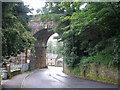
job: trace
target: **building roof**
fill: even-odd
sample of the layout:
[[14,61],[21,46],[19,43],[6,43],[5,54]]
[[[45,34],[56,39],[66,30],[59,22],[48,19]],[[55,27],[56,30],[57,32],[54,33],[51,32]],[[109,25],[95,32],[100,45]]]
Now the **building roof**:
[[58,61],[63,61],[63,58],[59,58],[59,59],[56,60]]
[[49,59],[55,59],[59,56],[56,54],[48,53],[47,55],[46,53],[46,58]]

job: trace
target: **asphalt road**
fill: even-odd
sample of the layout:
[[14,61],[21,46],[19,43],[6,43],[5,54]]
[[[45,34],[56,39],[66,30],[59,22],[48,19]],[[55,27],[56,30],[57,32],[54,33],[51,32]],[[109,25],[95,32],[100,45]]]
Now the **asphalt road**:
[[23,81],[21,85],[21,88],[118,88],[118,86],[116,85],[107,84],[99,82],[88,80],[78,78],[67,75],[62,72],[62,68],[60,67],[50,67],[47,69],[41,69],[34,72],[27,76]]

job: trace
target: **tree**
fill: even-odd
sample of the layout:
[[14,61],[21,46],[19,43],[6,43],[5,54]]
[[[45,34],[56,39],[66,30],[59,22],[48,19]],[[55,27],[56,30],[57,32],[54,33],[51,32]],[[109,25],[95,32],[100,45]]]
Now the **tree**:
[[51,41],[50,40],[47,44],[47,53],[53,53],[53,47],[54,49],[53,45],[53,42]]
[[35,40],[30,34],[29,29],[27,23],[29,19],[29,16],[27,15],[28,11],[29,13],[30,11],[27,6],[26,6],[21,2],[16,2],[18,3],[13,2],[7,3],[9,2],[3,2],[2,7],[3,7],[2,14],[3,19],[2,24],[2,28],[1,30],[3,35],[2,40],[2,51],[3,51],[2,53],[3,59],[6,58],[8,59],[9,58],[12,56],[15,56],[21,52],[24,52],[25,49],[31,48],[32,45]]
[[56,41],[57,42],[48,41],[47,46],[47,53],[59,54],[57,55],[62,56],[63,44],[64,43],[60,42]]
[[[64,60],[65,60],[68,67],[75,68],[79,63],[86,62],[86,63],[93,62],[104,63],[108,65],[111,63],[113,65],[118,65],[120,61],[119,60],[118,54],[119,50],[117,51],[118,44],[117,41],[119,37],[120,33],[120,25],[119,27],[120,20],[119,22],[120,17],[119,14],[120,14],[119,10],[120,8],[119,3],[112,3],[108,2],[96,3],[91,2],[87,3],[86,7],[82,9],[80,9],[80,5],[81,6],[85,3],[71,2],[64,2],[60,3],[56,6],[52,5],[55,3],[49,3],[47,7],[47,15],[46,13],[44,13],[47,20],[51,20],[55,21],[55,18],[46,17],[48,16],[48,14],[52,14],[55,15],[59,13],[57,11],[62,10],[64,11],[58,14],[61,15],[58,17],[60,17],[56,24],[56,26],[53,30],[59,34],[59,35],[57,38],[62,41],[63,41],[63,52]],[[116,46],[117,49],[114,48],[116,44],[117,48]],[[87,59],[82,59],[85,57]],[[114,55],[113,53],[112,51],[114,51]],[[116,51],[116,55],[115,53]]]
[[56,52],[61,58],[62,56],[63,46],[63,42],[58,42],[57,40],[56,45]]

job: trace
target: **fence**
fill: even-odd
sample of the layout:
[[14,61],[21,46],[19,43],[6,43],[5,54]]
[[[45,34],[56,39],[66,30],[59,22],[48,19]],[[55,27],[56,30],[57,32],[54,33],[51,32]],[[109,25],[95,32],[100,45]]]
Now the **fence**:
[[17,64],[15,65],[10,65],[10,72],[12,72],[16,71],[21,70],[21,64]]
[[16,64],[14,65],[10,65],[10,72],[12,72],[21,70],[21,72],[27,71],[29,67],[29,64]]
[[21,70],[21,72],[24,72],[28,70],[29,68],[29,64],[22,64],[21,67],[22,65]]

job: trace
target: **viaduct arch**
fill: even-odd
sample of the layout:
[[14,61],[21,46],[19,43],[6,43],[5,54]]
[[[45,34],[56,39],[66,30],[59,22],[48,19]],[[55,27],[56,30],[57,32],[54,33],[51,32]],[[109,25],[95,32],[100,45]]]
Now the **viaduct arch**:
[[33,58],[31,56],[30,69],[31,70],[38,68],[43,68],[47,67],[46,62],[46,54],[47,42],[50,36],[54,34],[54,32],[53,31],[49,31],[55,26],[55,23],[52,21],[50,21],[46,23],[40,22],[41,21],[37,18],[35,18],[35,19],[30,21],[29,24],[29,25],[32,29],[31,35],[32,34],[37,40],[35,43],[35,56],[37,57]]

